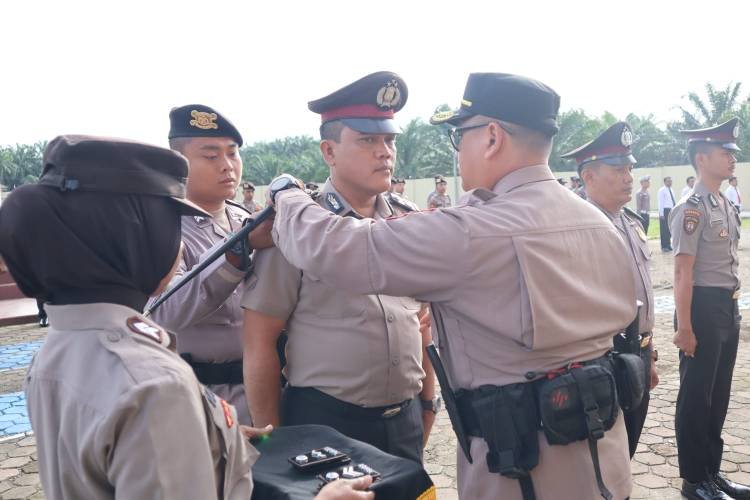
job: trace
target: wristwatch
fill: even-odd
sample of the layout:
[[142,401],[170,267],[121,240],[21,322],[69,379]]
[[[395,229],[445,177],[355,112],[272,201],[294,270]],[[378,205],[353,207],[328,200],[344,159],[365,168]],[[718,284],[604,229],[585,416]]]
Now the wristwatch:
[[422,406],[423,411],[430,411],[436,414],[439,412],[442,407],[442,400],[440,396],[435,396],[432,400],[427,400],[419,399]]
[[271,181],[268,187],[269,191],[269,196],[272,203],[275,203],[276,194],[281,191],[292,188],[303,189],[300,182],[294,177],[288,174],[283,174]]

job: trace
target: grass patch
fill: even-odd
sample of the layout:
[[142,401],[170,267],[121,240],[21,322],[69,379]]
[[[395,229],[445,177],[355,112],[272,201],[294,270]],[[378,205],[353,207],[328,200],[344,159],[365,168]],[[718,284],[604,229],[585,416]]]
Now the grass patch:
[[[648,231],[647,236],[649,240],[656,239],[660,239],[660,226],[658,218],[651,218]],[[750,228],[750,218],[742,218],[741,221],[741,228],[746,229]]]

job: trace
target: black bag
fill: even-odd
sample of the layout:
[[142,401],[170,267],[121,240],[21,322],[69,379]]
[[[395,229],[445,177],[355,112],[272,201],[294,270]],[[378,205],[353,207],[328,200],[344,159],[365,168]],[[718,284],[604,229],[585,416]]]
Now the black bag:
[[[615,424],[618,413],[615,380],[611,372],[603,366],[595,364],[573,368],[553,378],[541,379],[538,383],[538,397],[542,428],[550,445],[564,445],[591,437],[598,439]],[[584,404],[579,383],[583,383],[592,394],[595,405],[586,409]],[[602,434],[598,436],[590,436],[591,433]]]
[[642,359],[639,355],[622,353],[614,355],[614,367],[618,398],[620,406],[624,411],[629,411],[640,406],[646,390],[646,384],[645,365]]

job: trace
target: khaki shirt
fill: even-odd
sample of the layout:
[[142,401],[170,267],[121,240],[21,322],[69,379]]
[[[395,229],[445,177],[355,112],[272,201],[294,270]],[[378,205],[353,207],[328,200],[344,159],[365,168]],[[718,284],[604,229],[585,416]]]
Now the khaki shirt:
[[615,214],[608,212],[591,200],[588,200],[596,206],[609,218],[620,233],[627,247],[635,284],[636,297],[642,304],[639,319],[639,333],[652,332],[655,320],[653,290],[649,267],[651,256],[651,252],[645,232],[641,223],[636,217],[622,210]]
[[695,256],[694,273],[694,286],[718,287],[732,290],[740,287],[737,250],[741,224],[739,214],[720,192],[710,193],[704,184],[697,182],[692,196],[681,199],[670,214],[670,227],[675,255],[684,254]]
[[[241,299],[238,287],[243,281],[247,273],[238,269],[221,256],[159,307],[151,316],[153,320],[176,335],[178,352],[191,354],[196,362],[225,362],[241,360],[243,355],[242,340],[243,313],[240,305]],[[183,255],[176,274],[170,283],[171,287],[186,273],[211,254],[226,240],[228,233],[210,218],[197,216],[182,216]],[[236,406],[243,424],[251,424],[242,385],[222,385],[211,386],[212,390]],[[227,204],[225,209],[233,232],[239,230],[248,213],[243,209]]]
[[431,192],[428,196],[427,202],[428,208],[438,208],[451,207],[452,203],[449,195],[445,194],[439,194],[436,192]]
[[125,306],[100,303],[62,306],[45,305],[51,325],[46,341],[35,356],[27,376],[26,393],[30,418],[37,442],[41,482],[48,499],[112,499],[116,498],[149,499],[249,499],[252,489],[251,467],[258,455],[240,433],[234,409],[198,383],[190,367],[166,347],[170,339],[164,330]]
[[638,212],[650,212],[650,195],[648,191],[641,190],[636,193],[636,197],[637,209]]
[[[288,340],[286,347],[287,362],[285,374],[291,385],[297,387],[313,387],[343,401],[366,407],[385,406],[413,398],[420,393],[425,374],[422,368],[422,346],[417,315],[422,304],[411,298],[382,295],[358,295],[341,288],[328,286],[313,274],[301,271],[289,263],[277,248],[270,248],[257,253],[252,277],[247,282],[242,307],[284,320],[287,324]],[[337,191],[329,179],[316,199],[324,208],[352,218],[362,219]],[[375,219],[380,220],[400,214],[380,194],[376,200]]]
[[254,213],[258,211],[262,210],[262,208],[259,204],[254,201],[253,201],[249,203],[243,201],[242,204],[250,213]]
[[[303,191],[291,190],[278,193],[273,236],[281,252],[293,264],[333,287],[364,294],[373,293],[408,296],[430,303],[443,319],[445,335],[439,339],[441,353],[454,389],[473,389],[485,384],[502,385],[526,381],[525,373],[550,371],[577,360],[595,359],[612,348],[612,337],[635,318],[634,283],[630,267],[611,264],[630,258],[617,230],[601,212],[556,182],[546,164],[516,170],[499,181],[493,190],[477,189],[465,196],[465,205],[380,221],[340,218],[318,207]],[[599,497],[587,443],[549,447],[541,434],[541,464],[531,472],[539,499]],[[518,482],[487,471],[485,441],[472,438],[475,461],[472,466],[459,453],[459,488],[462,499],[521,499]],[[624,427],[621,418],[598,444],[604,480],[617,499],[626,498],[630,492],[630,467]]]

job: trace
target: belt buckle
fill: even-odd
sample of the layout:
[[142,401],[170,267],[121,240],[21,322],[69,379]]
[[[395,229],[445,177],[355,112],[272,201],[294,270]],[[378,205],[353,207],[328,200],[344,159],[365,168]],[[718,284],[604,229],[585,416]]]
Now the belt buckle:
[[732,299],[735,300],[740,298],[741,294],[741,290],[740,289],[736,289],[738,290],[735,290],[732,296]]
[[401,406],[396,406],[387,409],[382,413],[381,417],[384,418],[390,418],[395,416],[401,412],[402,408]]
[[641,348],[646,348],[651,342],[651,336],[649,335],[650,336],[645,336],[641,338],[640,345]]

